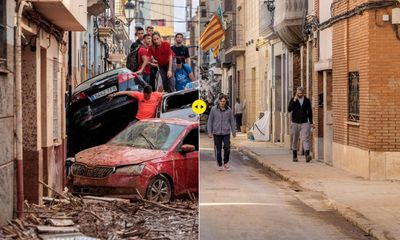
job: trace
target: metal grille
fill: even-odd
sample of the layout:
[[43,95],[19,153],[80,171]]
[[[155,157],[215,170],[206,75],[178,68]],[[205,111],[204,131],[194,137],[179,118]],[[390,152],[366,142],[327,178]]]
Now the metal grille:
[[349,75],[348,104],[348,109],[349,113],[348,116],[348,120],[358,122],[359,120],[359,73],[357,72],[350,72]]
[[111,174],[114,170],[113,168],[109,167],[89,167],[85,165],[77,163],[76,163],[72,165],[72,174],[76,176],[80,176],[96,178],[104,178]]

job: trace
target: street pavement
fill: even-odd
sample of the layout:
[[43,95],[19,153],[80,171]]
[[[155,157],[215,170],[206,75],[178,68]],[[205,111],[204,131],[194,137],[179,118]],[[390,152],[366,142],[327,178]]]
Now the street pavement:
[[314,160],[310,163],[305,162],[304,156],[300,156],[298,163],[292,162],[290,151],[277,144],[262,142],[256,142],[248,140],[245,134],[241,134],[232,142],[238,149],[269,171],[277,175],[303,191],[320,192],[325,200],[333,208],[342,216],[377,239],[388,240],[393,240],[400,239],[400,181],[376,181],[368,180],[352,175],[345,171]]
[[216,171],[212,141],[202,134],[201,138],[200,173],[200,240],[217,239],[264,239],[283,240],[322,239],[326,240],[335,239],[373,239],[365,236],[364,232],[352,225],[334,211],[324,200],[320,193],[304,191],[284,181],[266,171],[259,165],[237,151],[232,151],[232,157],[231,162],[232,170],[220,172]]

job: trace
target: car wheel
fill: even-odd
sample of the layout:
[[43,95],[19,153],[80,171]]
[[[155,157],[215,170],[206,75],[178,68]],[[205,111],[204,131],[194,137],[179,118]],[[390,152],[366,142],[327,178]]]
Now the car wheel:
[[147,190],[146,197],[148,200],[156,202],[166,202],[170,201],[172,194],[172,190],[171,185],[167,178],[163,176],[159,175],[154,178],[150,183]]

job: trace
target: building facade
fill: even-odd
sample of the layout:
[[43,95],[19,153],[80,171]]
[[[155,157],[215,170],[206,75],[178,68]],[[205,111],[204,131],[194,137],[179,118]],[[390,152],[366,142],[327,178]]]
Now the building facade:
[[55,189],[61,191],[64,185],[64,171],[66,148],[65,98],[68,66],[68,31],[85,31],[87,24],[87,0],[69,1],[63,1],[18,1],[18,6],[16,1],[0,1],[1,16],[2,24],[1,45],[6,47],[2,50],[1,73],[1,83],[0,131],[4,136],[0,147],[2,179],[0,181],[2,192],[1,202],[0,225],[13,217],[17,211],[21,215],[24,200],[35,203],[40,203],[43,195],[53,195],[38,182],[42,181]]

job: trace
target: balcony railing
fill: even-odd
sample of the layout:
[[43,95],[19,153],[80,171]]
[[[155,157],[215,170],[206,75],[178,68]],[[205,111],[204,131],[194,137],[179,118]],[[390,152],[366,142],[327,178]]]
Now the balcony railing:
[[245,50],[244,31],[244,27],[240,25],[235,25],[233,24],[228,26],[225,32],[224,49],[226,50],[225,54],[229,55],[230,54],[243,54]]

